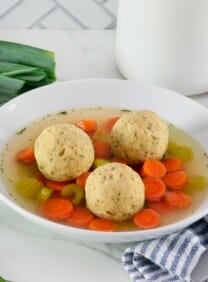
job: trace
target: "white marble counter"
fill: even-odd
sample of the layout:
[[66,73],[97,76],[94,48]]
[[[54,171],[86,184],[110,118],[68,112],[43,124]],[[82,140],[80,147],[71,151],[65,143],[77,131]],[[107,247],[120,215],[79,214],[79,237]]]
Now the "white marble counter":
[[[83,281],[88,282],[128,282],[129,278],[123,269],[120,261],[122,253],[126,246],[123,244],[116,245],[108,244],[97,244],[85,242],[79,242],[62,240],[57,236],[50,235],[46,230],[40,229],[40,227],[30,223],[25,219],[15,214],[0,202],[0,275],[6,279],[16,282],[79,282]],[[114,58],[114,31],[71,31],[67,32],[51,31],[24,31],[0,30],[0,39],[22,42],[45,48],[51,49],[56,52],[58,80],[67,80],[85,78],[122,78],[116,68]],[[194,97],[192,98],[208,106],[208,95]],[[203,269],[203,264],[201,264],[199,270]],[[198,277],[197,273],[194,277]]]

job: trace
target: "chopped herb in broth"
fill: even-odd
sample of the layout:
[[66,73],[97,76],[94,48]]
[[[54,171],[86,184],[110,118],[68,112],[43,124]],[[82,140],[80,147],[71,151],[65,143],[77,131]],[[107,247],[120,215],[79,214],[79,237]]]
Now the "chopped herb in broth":
[[67,113],[67,111],[62,111],[57,114],[59,115],[66,115]]
[[[110,119],[124,115],[133,112],[127,109],[104,108],[98,107],[96,108],[74,109],[67,109],[57,113],[50,114],[35,121],[19,131],[11,138],[5,146],[1,156],[0,170],[2,178],[9,190],[9,195],[17,201],[19,205],[32,212],[41,216],[40,210],[40,206],[49,200],[53,200],[54,195],[60,195],[59,204],[65,205],[69,215],[72,209],[77,210],[85,215],[86,223],[79,226],[75,224],[75,219],[70,216],[67,219],[62,215],[60,222],[64,224],[70,225],[74,224],[79,228],[87,228],[86,224],[87,220],[98,219],[96,215],[86,210],[86,205],[84,189],[87,177],[96,169],[113,162],[117,162],[128,165],[125,159],[119,158],[112,153],[110,133],[106,129],[106,122]],[[64,123],[69,124],[75,124],[81,120],[92,120],[96,121],[97,127],[95,131],[88,133],[96,152],[95,160],[89,170],[72,180],[68,181],[52,181],[43,176],[40,170],[44,172],[44,165],[38,167],[35,161],[25,163],[19,162],[15,159],[18,152],[25,148],[33,148],[36,139],[44,129],[52,125],[56,125]],[[180,220],[184,218],[195,211],[205,196],[208,196],[208,183],[206,177],[208,170],[208,156],[197,142],[189,135],[172,124],[169,124],[169,145],[164,157],[167,158],[180,158],[183,163],[182,171],[184,170],[189,180],[180,191],[185,193],[192,198],[192,203],[185,208],[174,208],[167,212],[161,214],[161,225],[166,225]],[[131,218],[117,223],[109,226],[109,230],[126,231],[131,231],[140,229]],[[141,165],[129,165],[131,169],[141,174]],[[113,170],[111,176],[104,175],[102,179],[104,183],[108,179],[112,180],[115,176]],[[119,202],[120,194],[115,195],[111,195],[112,200]],[[85,154],[78,152],[77,155],[83,159],[85,158]],[[49,159],[49,163],[54,163],[53,153]],[[151,206],[146,199],[144,209]],[[167,188],[169,192],[177,192],[176,190]],[[137,134],[134,134],[132,138],[138,139]],[[51,170],[52,175],[56,174],[56,170]],[[48,207],[47,207],[44,215],[47,217]],[[149,124],[148,130],[152,130],[152,125]],[[66,153],[64,149],[59,155]],[[112,211],[108,210],[109,215],[112,215]],[[121,172],[120,178],[125,178]],[[72,203],[73,207],[69,206],[68,202]],[[29,192],[25,187],[30,187]],[[155,143],[157,138],[153,136]],[[129,153],[127,150],[126,154],[127,158]]]
[[131,112],[131,110],[127,109],[121,109],[121,112]]
[[26,129],[26,127],[22,129],[16,133],[18,135],[22,134]]

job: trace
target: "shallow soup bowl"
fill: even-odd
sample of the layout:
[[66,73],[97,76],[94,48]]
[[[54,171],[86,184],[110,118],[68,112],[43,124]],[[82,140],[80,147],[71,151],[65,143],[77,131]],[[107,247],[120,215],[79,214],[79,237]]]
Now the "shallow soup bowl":
[[[100,79],[96,80],[81,80],[59,83],[33,90],[22,95],[12,100],[0,108],[0,150],[4,147],[10,137],[33,121],[49,114],[59,112],[68,109],[102,107],[109,107],[136,110],[143,109],[147,109],[155,111],[164,119],[187,132],[203,143],[204,151],[208,150],[208,134],[205,132],[208,127],[208,110],[194,101],[175,92],[161,88],[128,81]],[[52,222],[21,207],[10,195],[6,186],[1,177],[0,182],[0,200],[15,212],[26,218],[41,228],[47,229],[51,233],[55,233],[65,238],[72,238],[82,240],[86,240],[104,242],[130,242],[144,240],[168,234],[184,228],[208,214],[208,188],[206,195],[201,201],[196,210],[184,218],[174,223],[153,229],[145,230],[118,232],[102,232],[76,228]]]

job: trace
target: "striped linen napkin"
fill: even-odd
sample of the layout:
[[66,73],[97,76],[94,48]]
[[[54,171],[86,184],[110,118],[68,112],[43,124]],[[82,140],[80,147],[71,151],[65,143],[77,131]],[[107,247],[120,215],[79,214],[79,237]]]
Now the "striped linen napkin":
[[136,246],[127,248],[123,254],[122,261],[124,268],[128,273],[134,282],[174,282],[191,281],[190,277],[192,272],[199,260],[208,250],[208,215],[205,218],[178,232],[158,238],[141,242],[139,242]]

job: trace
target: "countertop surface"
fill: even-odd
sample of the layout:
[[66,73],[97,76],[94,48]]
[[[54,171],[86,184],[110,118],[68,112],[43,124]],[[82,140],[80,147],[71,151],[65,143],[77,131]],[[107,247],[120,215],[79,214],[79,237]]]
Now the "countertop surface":
[[[124,244],[106,244],[83,242],[79,242],[71,240],[64,240],[55,235],[52,235],[18,215],[17,215],[2,203],[0,203],[0,276],[13,282],[66,282],[70,281],[75,282],[126,282],[130,281],[121,264],[121,254],[128,245]],[[57,68],[57,76],[59,81],[87,78],[116,78],[123,79],[116,68],[114,54],[114,41],[115,33],[112,31],[58,31],[0,30],[0,39],[5,40],[14,41],[32,45],[53,50],[56,54]],[[194,281],[198,282],[203,280],[207,273],[205,266],[208,262],[208,257],[200,263],[193,275]],[[208,94],[193,96],[191,98],[208,107]]]

